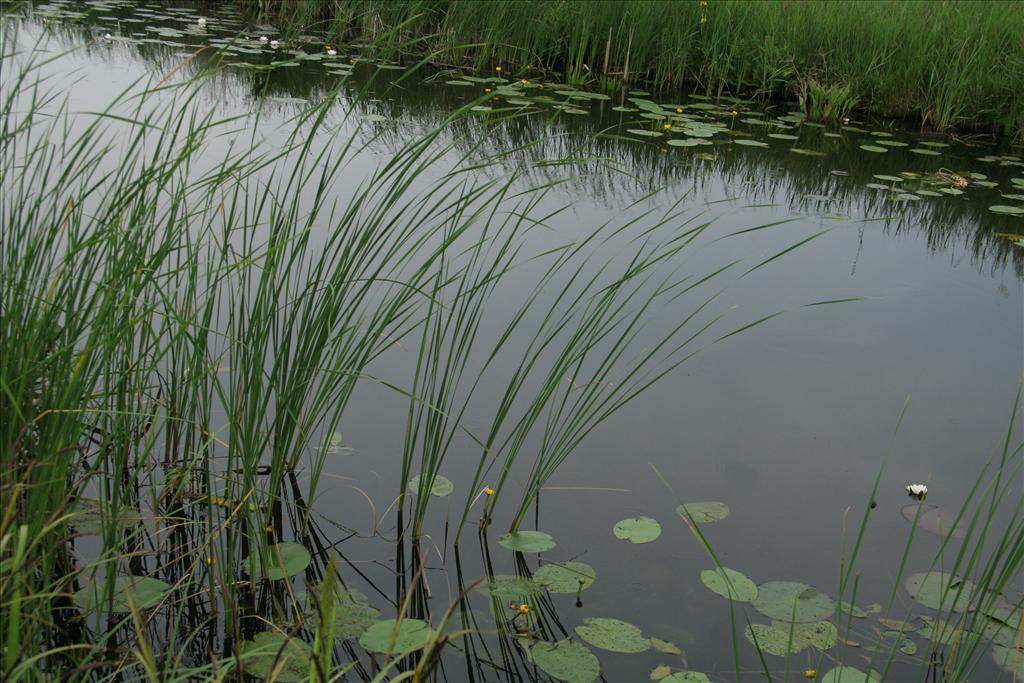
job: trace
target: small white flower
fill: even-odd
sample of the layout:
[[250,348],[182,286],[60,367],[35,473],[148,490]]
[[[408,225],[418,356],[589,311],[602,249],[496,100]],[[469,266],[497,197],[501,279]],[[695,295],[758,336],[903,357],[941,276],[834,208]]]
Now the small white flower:
[[269,44],[270,48],[277,49],[280,45],[279,41],[275,40],[271,40]]
[[268,42],[268,38],[265,36],[259,36],[259,42],[264,43]]
[[329,56],[336,56],[338,52],[334,49],[328,49],[325,53]]
[[905,487],[905,489],[911,497],[921,500],[928,494],[928,486],[921,484],[912,484]]
[[112,41],[113,37],[110,33],[106,33],[104,36],[104,40],[108,42]]
[[843,124],[847,124],[850,122],[850,118],[848,117],[844,117],[842,120]]
[[203,17],[200,17],[197,21],[198,26],[203,27],[205,27],[207,23],[207,19]]

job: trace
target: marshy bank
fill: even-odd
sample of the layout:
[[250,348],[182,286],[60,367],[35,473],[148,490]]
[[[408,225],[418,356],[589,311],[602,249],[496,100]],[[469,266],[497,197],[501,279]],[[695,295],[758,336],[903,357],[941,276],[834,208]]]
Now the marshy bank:
[[620,92],[485,69],[451,71],[382,58],[382,47],[250,19],[234,4],[59,0],[20,4],[3,17],[0,105],[0,673],[4,681],[589,681],[906,680],[1010,680],[1021,675],[1024,523],[1019,390],[1024,266],[1024,155],[1015,146],[918,133],[870,118],[820,125],[795,108],[700,92]]
[[762,100],[802,99],[808,113],[839,119],[853,111],[900,119],[923,129],[979,131],[1020,135],[1024,128],[1024,6],[1017,2],[788,1],[750,2],[723,0],[662,0],[549,2],[544,0],[493,0],[486,2],[443,0],[325,2],[320,0],[261,2],[246,0],[239,4],[252,17],[272,17],[275,24],[325,32],[335,43],[373,42],[386,58],[427,59],[437,63],[487,70],[501,65],[514,75],[533,75],[608,88],[683,88],[711,96],[729,95]]

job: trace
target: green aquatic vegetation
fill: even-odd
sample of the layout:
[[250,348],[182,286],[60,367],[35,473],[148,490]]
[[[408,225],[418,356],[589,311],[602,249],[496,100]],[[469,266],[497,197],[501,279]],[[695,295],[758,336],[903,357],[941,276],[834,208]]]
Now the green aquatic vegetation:
[[644,637],[640,628],[632,624],[618,619],[598,617],[585,618],[583,624],[574,627],[576,634],[586,642],[596,647],[613,652],[626,653],[638,653],[643,652],[651,648],[651,641]]
[[539,568],[533,575],[533,581],[544,587],[552,593],[558,593],[575,594],[590,587],[596,579],[596,571],[592,566],[581,562],[569,561],[562,564],[546,564]]
[[150,609],[157,606],[171,590],[171,586],[164,581],[149,577],[117,576],[108,587],[107,581],[94,581],[74,594],[74,603],[85,611],[95,611],[104,610],[108,604],[114,612],[126,613],[136,610]]
[[243,561],[243,565],[251,571],[254,577],[264,577],[268,579],[282,579],[297,575],[305,570],[311,562],[311,556],[309,552],[302,544],[291,542],[284,542],[263,547],[258,554],[251,555]]
[[600,664],[596,656],[583,644],[568,639],[555,642],[536,642],[529,647],[529,654],[535,664],[543,671],[556,679],[570,683],[591,683],[600,675]]
[[730,510],[726,503],[718,501],[704,501],[680,504],[677,508],[677,513],[684,518],[691,519],[698,523],[706,523],[718,521],[728,517]]
[[[454,484],[448,479],[442,475],[436,474],[429,486],[425,491],[428,495],[439,497],[445,497],[451,494],[454,490]],[[421,476],[417,475],[410,478],[407,485],[407,489],[411,493],[419,495],[421,491]]]
[[519,552],[539,553],[548,551],[556,547],[556,543],[550,535],[546,533],[538,531],[530,531],[526,530],[507,533],[500,537],[498,542],[502,547]]
[[634,544],[650,543],[660,537],[662,530],[660,523],[655,519],[644,516],[622,519],[614,525],[613,530],[615,537],[621,540],[627,540]]
[[757,598],[758,590],[756,584],[745,575],[737,571],[727,568],[721,568],[712,570],[703,570],[700,575],[701,580],[707,588],[719,595],[738,602],[752,602]]
[[313,652],[309,645],[301,640],[279,632],[263,632],[254,636],[252,640],[242,642],[239,646],[239,662],[245,673],[263,679],[280,681],[284,683],[298,683],[309,679]]
[[835,612],[835,604],[829,596],[803,583],[788,581],[773,581],[758,585],[758,594],[752,604],[757,611],[773,619],[800,623],[821,621],[830,617]]
[[410,618],[390,619],[376,622],[366,629],[359,638],[359,644],[368,651],[385,654],[402,654],[422,649],[427,646],[434,636],[432,629],[427,623],[421,620]]

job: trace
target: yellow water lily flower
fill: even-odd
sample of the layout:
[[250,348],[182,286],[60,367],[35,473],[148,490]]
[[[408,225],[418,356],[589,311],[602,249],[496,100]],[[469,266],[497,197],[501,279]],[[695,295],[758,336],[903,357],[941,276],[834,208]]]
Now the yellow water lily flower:
[[812,679],[817,677],[817,671],[812,668],[808,668],[803,671],[803,676],[808,679]]
[[669,130],[671,129],[671,125],[670,123],[666,123],[662,125],[664,129]]
[[518,606],[517,611],[521,614],[527,614],[530,612],[530,608],[528,604],[523,603]]
[[502,67],[500,66],[496,66],[495,69],[496,72],[502,72]]
[[483,490],[484,495],[489,496],[493,496],[495,493],[495,489],[489,486],[486,486]]

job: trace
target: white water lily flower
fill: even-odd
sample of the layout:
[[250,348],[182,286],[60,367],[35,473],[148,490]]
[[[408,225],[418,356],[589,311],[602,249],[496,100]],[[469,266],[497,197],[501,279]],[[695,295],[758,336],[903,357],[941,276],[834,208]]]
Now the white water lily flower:
[[279,47],[279,41],[275,40],[271,40],[269,44],[271,48],[276,49]]
[[112,41],[113,38],[111,34],[110,33],[106,33],[104,36],[104,40],[110,42],[108,41]]
[[325,53],[329,56],[336,56],[338,52],[334,49],[328,49]]
[[928,492],[928,486],[921,484],[912,484],[905,487],[905,489],[910,496],[920,500],[926,496]]
[[207,19],[203,17],[201,17],[197,20],[197,24],[201,27],[205,27],[207,23]]
[[268,38],[265,36],[259,36],[259,42],[264,43],[268,42]]

